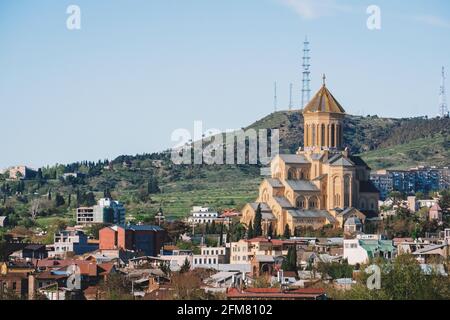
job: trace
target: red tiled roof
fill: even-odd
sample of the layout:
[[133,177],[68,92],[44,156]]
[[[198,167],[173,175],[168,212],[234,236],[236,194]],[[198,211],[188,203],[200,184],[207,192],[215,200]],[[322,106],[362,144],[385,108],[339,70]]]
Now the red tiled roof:
[[104,275],[110,274],[113,269],[115,264],[110,262],[108,263],[106,263],[98,264],[98,271],[99,275],[103,276]]
[[238,298],[316,298],[325,294],[325,290],[320,288],[304,288],[292,290],[282,291],[278,288],[249,288],[242,290],[235,288],[230,288],[227,293],[227,296],[233,298],[233,297]]
[[38,260],[37,265],[38,268],[63,268],[67,267],[71,265],[77,265],[80,269],[81,275],[97,276],[97,264],[94,262],[83,260],[69,259],[59,260],[46,259],[42,260]]

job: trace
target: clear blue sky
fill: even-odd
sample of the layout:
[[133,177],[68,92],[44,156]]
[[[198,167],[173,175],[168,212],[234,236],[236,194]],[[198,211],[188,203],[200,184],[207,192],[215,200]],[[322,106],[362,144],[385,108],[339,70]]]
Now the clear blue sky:
[[[177,128],[193,129],[193,120],[203,120],[205,128],[230,129],[245,126],[273,111],[273,81],[278,81],[279,108],[287,106],[289,83],[294,82],[295,104],[299,101],[301,51],[303,39],[307,34],[311,42],[313,93],[320,87],[322,72],[327,74],[328,87],[349,113],[399,117],[425,115],[434,116],[437,112],[441,65],[450,69],[450,1],[421,1],[269,0],[39,0],[0,0],[0,72],[1,144],[0,167],[18,164],[37,166],[81,160],[96,160],[120,155],[159,151],[172,146],[170,135]],[[66,27],[66,9],[71,3],[81,7],[81,30],[69,31]],[[368,31],[366,9],[371,3],[381,7],[382,30]]]

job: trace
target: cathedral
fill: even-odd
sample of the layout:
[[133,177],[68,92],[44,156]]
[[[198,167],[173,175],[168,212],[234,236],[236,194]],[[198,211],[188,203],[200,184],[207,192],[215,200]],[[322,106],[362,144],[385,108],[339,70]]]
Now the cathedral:
[[295,154],[279,154],[273,158],[270,165],[271,171],[271,176],[263,180],[259,188],[259,195],[256,202],[246,204],[243,208],[241,222],[247,225],[253,220],[258,206],[261,207],[263,232],[267,233],[270,223],[275,234],[283,234],[287,225],[292,234],[299,228],[309,228],[318,229],[328,224],[336,228],[342,228],[349,217],[357,217],[364,223],[366,219],[378,215],[378,206],[379,192],[369,179],[370,169],[366,163],[359,157],[350,154],[349,149],[343,147],[343,121],[346,115],[343,108],[326,87],[325,83],[303,110],[304,124],[304,148],[300,148]]

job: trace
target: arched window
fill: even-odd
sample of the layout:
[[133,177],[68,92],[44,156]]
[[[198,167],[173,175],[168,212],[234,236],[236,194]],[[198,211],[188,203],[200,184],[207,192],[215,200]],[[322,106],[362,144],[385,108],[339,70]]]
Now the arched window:
[[318,208],[318,198],[315,196],[314,196],[310,198],[309,201],[308,205],[309,209],[314,209]]
[[344,207],[350,207],[350,178],[347,174],[344,178]]
[[262,193],[262,200],[263,202],[267,202],[269,199],[269,195],[267,189],[264,189]]
[[309,146],[309,125],[306,125],[305,134],[305,147]]
[[316,139],[316,127],[314,124],[312,127],[312,145],[315,145]]
[[301,196],[299,196],[298,198],[297,196],[296,203],[296,207],[300,209],[304,209],[306,206],[306,201],[305,197]]
[[321,126],[321,146],[325,146],[325,126],[323,123]]
[[333,180],[333,198],[334,196],[333,203],[334,207],[339,207],[340,205],[340,179],[339,177],[335,177]]
[[288,171],[288,180],[296,180],[297,176],[296,177],[297,172],[295,168],[290,168]]
[[335,138],[335,126],[333,123],[331,126],[331,141],[330,146],[332,147],[336,147]]
[[361,199],[360,202],[360,208],[361,210],[365,210],[366,208],[366,203],[364,199]]

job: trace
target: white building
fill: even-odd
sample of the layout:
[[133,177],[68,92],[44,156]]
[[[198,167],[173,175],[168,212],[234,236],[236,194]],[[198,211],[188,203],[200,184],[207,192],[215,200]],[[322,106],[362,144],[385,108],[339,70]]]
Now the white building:
[[60,257],[64,258],[70,252],[76,255],[80,255],[85,253],[94,251],[98,249],[98,245],[88,243],[88,239],[86,235],[81,231],[77,230],[65,230],[54,234],[54,238],[53,251],[49,251],[49,257]]
[[192,224],[202,224],[211,223],[216,220],[220,218],[218,212],[214,211],[207,207],[195,206],[192,209],[188,218],[188,222]]
[[239,240],[241,241],[231,243],[230,262],[230,264],[245,264],[250,263],[250,259],[252,255],[250,244],[251,243],[246,240]]
[[347,259],[348,263],[351,265],[367,263],[373,258],[380,257],[387,259],[393,258],[395,254],[395,249],[392,240],[381,240],[379,236],[375,235],[361,235],[354,239],[344,239],[343,259]]
[[77,224],[84,224],[107,223],[122,225],[125,224],[125,216],[126,210],[122,203],[108,198],[103,198],[98,201],[98,204],[92,207],[83,207],[77,208],[76,216]]
[[223,264],[228,263],[227,258],[228,257],[227,253],[227,249],[224,247],[201,247],[201,255],[193,255],[193,268],[208,268],[217,269],[219,264]]

